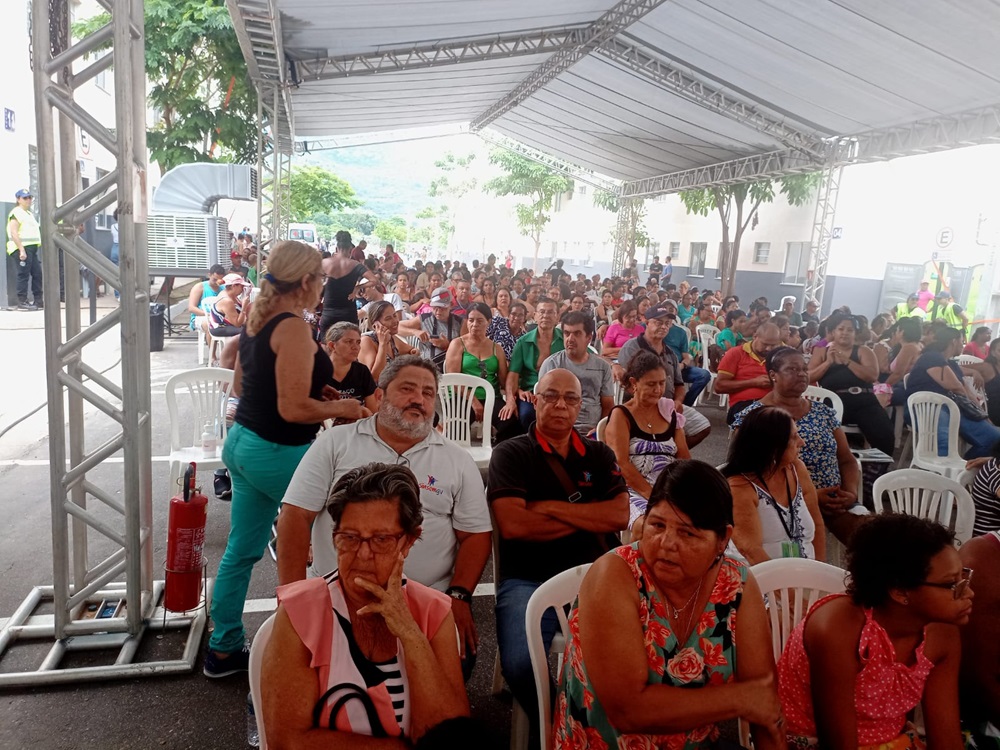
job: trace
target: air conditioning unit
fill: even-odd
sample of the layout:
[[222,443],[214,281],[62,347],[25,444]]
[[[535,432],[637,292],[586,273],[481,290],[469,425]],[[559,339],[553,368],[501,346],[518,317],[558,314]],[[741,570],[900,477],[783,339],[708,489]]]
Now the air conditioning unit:
[[220,263],[228,268],[229,262],[229,236],[228,221],[223,217],[200,214],[158,214],[152,213],[148,215],[147,234],[147,248],[150,273],[156,275],[185,276],[200,277],[205,276],[212,265]]

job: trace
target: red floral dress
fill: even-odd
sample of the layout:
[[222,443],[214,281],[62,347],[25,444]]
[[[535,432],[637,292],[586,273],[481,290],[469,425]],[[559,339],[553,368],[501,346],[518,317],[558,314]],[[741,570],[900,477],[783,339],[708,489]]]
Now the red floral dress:
[[[639,615],[642,625],[649,669],[648,683],[687,688],[722,684],[733,680],[736,649],[736,616],[747,575],[747,567],[741,562],[728,557],[723,558],[711,595],[687,642],[680,645],[671,629],[664,599],[653,587],[652,579],[635,543],[612,551],[626,562],[635,580],[639,595]],[[641,750],[659,748],[682,750],[705,747],[718,738],[719,730],[713,723],[678,734],[651,735],[619,733],[610,723],[588,679],[579,637],[579,614],[577,601],[569,618],[569,634],[554,714],[554,734],[553,745],[556,750],[602,749]]]

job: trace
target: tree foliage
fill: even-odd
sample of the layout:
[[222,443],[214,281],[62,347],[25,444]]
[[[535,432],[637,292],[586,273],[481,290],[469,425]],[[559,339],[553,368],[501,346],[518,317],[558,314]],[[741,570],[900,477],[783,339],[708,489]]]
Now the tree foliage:
[[533,266],[537,272],[537,261],[541,243],[541,234],[550,219],[550,215],[556,195],[573,190],[573,181],[544,165],[506,149],[494,149],[490,155],[490,161],[505,173],[488,181],[484,186],[485,191],[500,196],[512,195],[525,197],[529,200],[515,205],[515,214],[522,234],[531,238],[535,242],[534,261]]
[[775,195],[775,185],[790,205],[797,207],[805,204],[812,198],[819,184],[820,173],[787,176],[776,181],[766,180],[680,192],[680,198],[689,214],[707,216],[714,211],[718,213],[722,224],[723,240],[718,266],[721,274],[723,294],[733,295],[740,248],[743,236],[761,205],[773,202]]
[[303,221],[317,214],[327,214],[347,208],[356,208],[361,205],[352,187],[345,181],[331,172],[319,166],[293,167],[290,177],[291,191],[291,216],[293,221]]
[[[147,141],[152,161],[158,164],[162,173],[180,164],[203,161],[256,162],[257,98],[224,0],[145,0],[145,67],[149,81],[148,104],[153,108],[157,118],[148,129]],[[73,34],[78,37],[93,32],[110,21],[108,14],[100,14],[73,25]]]
[[478,187],[478,180],[471,173],[471,166],[477,155],[473,152],[461,157],[449,151],[442,158],[435,161],[435,166],[439,171],[428,187],[428,195],[439,200],[439,204],[426,207],[416,215],[417,242],[421,244],[436,245],[444,251],[448,248],[455,230],[455,210],[448,206]]
[[408,232],[408,228],[405,219],[398,217],[391,217],[391,218],[379,221],[375,228],[375,233],[383,244],[388,243],[393,244],[397,252],[403,243],[407,242]]

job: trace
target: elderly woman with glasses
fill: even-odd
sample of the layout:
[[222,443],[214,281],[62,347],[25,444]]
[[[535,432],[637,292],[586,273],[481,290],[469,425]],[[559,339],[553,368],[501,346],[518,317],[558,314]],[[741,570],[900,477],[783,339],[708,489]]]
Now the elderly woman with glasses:
[[422,514],[417,481],[407,467],[372,463],[347,472],[332,488],[327,508],[333,520],[333,541],[338,553],[338,568],[325,576],[300,581],[277,588],[279,604],[262,665],[263,730],[270,745],[290,748],[326,742],[332,747],[365,746],[379,738],[379,747],[406,749],[441,721],[469,714],[450,600],[446,595],[403,577],[404,560],[421,533]]
[[907,724],[907,713],[922,703],[927,747],[958,750],[963,747],[959,723],[958,682],[961,647],[958,627],[967,623],[973,608],[972,570],[964,567],[950,531],[937,523],[910,515],[878,514],[855,531],[848,546],[848,592],[820,599],[792,632],[779,662],[779,695],[784,712],[790,748],[884,748],[894,750],[925,747]]

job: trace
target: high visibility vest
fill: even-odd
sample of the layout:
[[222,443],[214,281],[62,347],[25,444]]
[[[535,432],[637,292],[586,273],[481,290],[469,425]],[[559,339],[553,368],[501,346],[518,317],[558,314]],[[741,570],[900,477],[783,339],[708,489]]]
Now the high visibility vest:
[[10,237],[9,223],[13,219],[19,223],[18,231],[22,245],[40,245],[41,241],[40,228],[37,221],[31,213],[20,206],[15,206],[9,214],[7,220],[8,230],[7,254],[9,255],[18,250],[17,245]]
[[915,307],[912,311],[908,307],[908,303],[905,301],[898,304],[895,309],[895,316],[897,320],[907,317],[911,317],[924,318],[924,313],[919,307]]
[[945,305],[938,312],[937,317],[945,322],[948,326],[957,330],[964,331],[964,324],[961,318],[955,311],[956,304],[952,302]]

